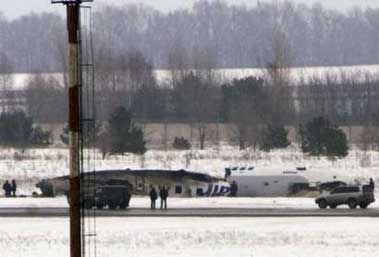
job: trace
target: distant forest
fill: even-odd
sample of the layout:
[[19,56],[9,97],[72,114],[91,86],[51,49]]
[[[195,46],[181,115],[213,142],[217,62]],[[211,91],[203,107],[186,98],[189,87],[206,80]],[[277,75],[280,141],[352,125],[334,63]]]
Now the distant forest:
[[[253,7],[229,5],[221,1],[201,1],[193,5],[192,9],[164,13],[142,5],[108,6],[93,12],[93,34],[97,63],[105,57],[117,65],[117,57],[136,51],[141,52],[155,68],[182,68],[195,66],[194,57],[207,56],[206,68],[239,68],[264,66],[273,58],[275,45],[278,40],[287,53],[287,61],[290,66],[313,66],[375,64],[379,63],[379,9],[363,9],[355,8],[345,12],[327,9],[320,4],[310,6],[288,2],[276,4],[272,3],[260,3]],[[66,30],[64,18],[54,14],[31,14],[8,21],[0,12],[0,54],[7,57],[14,72],[43,72],[64,71],[66,62]]]

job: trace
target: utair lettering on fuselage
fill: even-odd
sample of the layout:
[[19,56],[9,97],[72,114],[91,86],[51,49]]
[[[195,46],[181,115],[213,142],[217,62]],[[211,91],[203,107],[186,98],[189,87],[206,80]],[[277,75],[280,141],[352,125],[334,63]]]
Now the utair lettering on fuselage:
[[221,196],[228,196],[230,193],[230,186],[225,184],[208,184],[208,186],[207,190],[204,194],[204,196],[208,197]]

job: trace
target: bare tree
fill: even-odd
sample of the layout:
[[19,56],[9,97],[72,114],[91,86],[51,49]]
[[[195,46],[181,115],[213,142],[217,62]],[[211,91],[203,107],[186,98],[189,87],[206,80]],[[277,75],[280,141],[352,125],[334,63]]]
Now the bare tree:
[[[161,12],[145,5],[128,4],[119,6],[109,5],[99,9],[93,15],[96,50],[111,44],[113,58],[134,51],[141,51],[157,68],[168,68],[167,57],[176,45],[180,45],[184,53],[190,55],[194,48],[211,49],[217,60],[217,68],[235,67],[233,68],[261,66],[258,59],[268,55],[261,48],[272,43],[272,33],[280,24],[280,30],[286,35],[293,59],[292,64],[298,66],[344,65],[363,64],[377,64],[379,57],[379,10],[374,8],[361,9],[353,8],[345,12],[327,9],[321,4],[307,5],[284,1],[260,2],[254,6],[243,6],[222,1],[198,1],[189,9],[180,9],[167,13]],[[64,20],[58,15],[45,13],[41,14],[32,13],[10,20],[0,15],[0,51],[8,54],[13,57],[11,61],[17,72],[44,71],[56,71],[62,69],[62,59],[57,58],[60,54],[56,48],[62,41],[55,40],[57,31],[64,31]]]
[[2,53],[0,53],[0,91],[1,93],[0,98],[3,106],[3,111],[9,111],[12,106],[12,100],[13,96],[12,92],[13,80],[13,68],[6,54]]
[[126,77],[125,73],[121,71],[116,59],[112,54],[112,46],[101,46],[96,49],[95,56],[95,64],[96,68],[95,79],[97,98],[97,101],[98,119],[103,121],[108,119],[108,117],[112,111],[114,109],[118,106],[126,106],[127,95],[126,84]]
[[274,33],[272,51],[272,61],[267,62],[264,72],[264,77],[266,85],[271,92],[272,104],[271,120],[270,125],[274,127],[279,127],[293,122],[294,114],[294,104],[293,100],[292,89],[290,86],[291,77],[290,62],[290,50],[287,42],[288,42],[286,35],[281,31],[277,29]]
[[179,49],[183,49],[179,43],[171,51],[169,57],[172,91],[173,89],[172,100],[174,108],[176,120],[183,122],[188,122],[190,126],[190,140],[193,140],[193,135],[197,135],[201,150],[205,148],[205,142],[210,139],[213,133],[210,128],[210,122],[217,120],[218,103],[219,99],[220,91],[216,84],[216,76],[214,72],[215,60],[211,51],[205,50],[201,50],[197,48],[192,49],[191,59]]
[[193,100],[192,117],[193,124],[197,130],[200,144],[200,149],[205,149],[205,141],[212,139],[213,132],[210,127],[210,122],[217,120],[217,115],[220,98],[220,91],[217,85],[217,76],[213,69],[216,67],[216,62],[215,55],[210,49],[204,50],[194,49],[192,54],[193,58],[193,69],[195,76],[200,79],[199,83],[193,87],[192,86],[194,96]]
[[173,93],[174,104],[177,117],[180,117],[186,121],[189,121],[190,125],[196,128],[200,145],[200,149],[204,149],[206,140],[209,135],[208,126],[214,117],[217,110],[216,98],[217,94],[216,88],[211,84],[192,73],[191,73],[181,81],[174,90]]
[[68,110],[68,106],[67,101],[66,92],[63,85],[53,76],[49,75],[45,76],[41,74],[31,75],[28,80],[25,92],[26,102],[26,109],[29,115],[33,117],[36,122],[49,123],[63,123],[67,118]]
[[131,52],[126,59],[123,60],[127,63],[121,63],[121,69],[126,71],[127,76],[128,94],[130,97],[130,104],[131,110],[135,113],[136,117],[140,122],[145,123],[148,121],[157,120],[161,118],[165,109],[165,90],[158,87],[154,73],[152,64],[148,61],[142,53],[138,52]]
[[190,58],[188,57],[186,52],[184,48],[180,42],[177,42],[170,51],[168,55],[168,67],[170,74],[171,83],[172,87],[174,87],[188,75],[190,71]]

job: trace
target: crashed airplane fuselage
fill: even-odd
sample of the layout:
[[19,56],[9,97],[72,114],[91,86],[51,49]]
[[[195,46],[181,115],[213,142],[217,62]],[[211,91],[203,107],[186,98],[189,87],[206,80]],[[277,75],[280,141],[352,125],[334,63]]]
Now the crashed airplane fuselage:
[[[175,197],[200,197],[227,196],[230,192],[230,184],[224,180],[201,173],[185,171],[186,170],[160,170],[146,169],[136,170],[127,169],[123,170],[104,170],[92,172],[87,172],[82,175],[82,184],[84,188],[91,186],[114,185],[127,185],[131,187],[133,195],[148,195],[150,190],[150,186],[154,186],[157,191],[161,187],[169,187],[169,195]],[[36,185],[44,195],[59,195],[66,194],[69,190],[69,176],[63,176],[42,180]]]

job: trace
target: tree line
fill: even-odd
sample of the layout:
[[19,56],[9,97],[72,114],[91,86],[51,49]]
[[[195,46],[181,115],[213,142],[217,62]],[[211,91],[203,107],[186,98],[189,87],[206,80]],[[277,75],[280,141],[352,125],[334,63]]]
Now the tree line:
[[[107,6],[93,13],[93,32],[96,60],[101,61],[104,57],[115,66],[120,65],[117,57],[136,51],[143,52],[148,60],[157,68],[187,67],[193,67],[194,61],[172,62],[172,58],[179,53],[188,58],[182,60],[188,60],[195,56],[200,56],[205,53],[210,57],[215,68],[263,67],[272,57],[275,46],[273,39],[281,33],[286,42],[292,66],[317,66],[336,65],[377,64],[379,59],[379,9],[362,9],[358,7],[346,11],[339,11],[324,8],[322,4],[306,5],[293,3],[289,1],[266,3],[259,2],[253,7],[229,5],[223,1],[199,1],[190,9],[180,9],[165,14],[148,6],[138,5]],[[15,72],[43,72],[64,71],[66,67],[66,31],[64,19],[58,15],[47,13],[26,15],[12,20],[6,19],[0,12],[0,53],[7,55]]]
[[[147,150],[143,131],[140,125],[137,125],[131,112],[120,106],[115,109],[106,123],[95,126],[94,130],[90,133],[86,128],[82,128],[82,143],[85,148],[96,148],[100,150],[104,158],[109,154],[122,154],[127,153],[144,154]],[[317,117],[300,127],[299,133],[301,137],[300,147],[303,152],[312,155],[318,156],[345,157],[348,153],[349,149],[346,136],[344,132],[326,118],[322,117]],[[32,117],[28,116],[22,111],[14,111],[0,113],[0,146],[20,148],[23,149],[30,147],[46,147],[52,143],[51,134],[49,131],[45,131],[40,127],[35,125]],[[287,140],[288,131],[283,126],[279,127],[268,126],[267,130],[256,131],[250,122],[244,128],[245,134],[239,134],[240,151],[249,145],[255,148],[258,144],[260,150],[269,151],[276,149],[286,148],[292,143]],[[178,150],[188,150],[192,148],[189,140],[182,137],[176,137],[172,145],[172,147]],[[60,136],[62,143],[68,145],[69,141],[67,125],[63,130]],[[253,135],[254,145],[248,144],[250,138],[246,135]],[[199,149],[204,149],[204,142],[202,142]],[[240,140],[245,140],[242,146]],[[260,139],[258,141],[256,135],[259,135]]]
[[[146,151],[142,127],[147,123],[186,123],[196,130],[200,149],[204,149],[215,133],[209,129],[209,123],[225,123],[233,125],[235,137],[240,149],[251,148],[267,151],[277,148],[286,148],[292,143],[287,140],[287,126],[297,127],[302,140],[302,149],[315,155],[324,154],[337,155],[334,146],[342,150],[342,156],[347,155],[346,137],[337,125],[341,123],[341,117],[353,117],[352,109],[357,100],[367,114],[365,122],[375,127],[377,108],[374,100],[377,81],[374,77],[363,80],[340,80],[331,78],[319,79],[314,78],[296,86],[292,85],[290,70],[288,66],[286,52],[282,44],[277,44],[273,61],[267,63],[262,76],[237,79],[221,84],[213,68],[203,69],[210,62],[206,55],[198,56],[194,61],[194,69],[171,69],[171,80],[162,85],[157,83],[153,67],[141,52],[132,52],[125,56],[118,56],[119,66],[111,68],[107,65],[99,65],[96,70],[94,91],[96,96],[94,103],[96,116],[100,129],[96,131],[100,145],[96,145],[101,149],[103,153],[122,153],[126,150],[142,154]],[[67,90],[57,79],[50,75],[37,75],[30,77],[25,90],[25,111],[38,123],[64,123],[67,119]],[[188,143],[178,138],[176,146],[188,148]],[[363,98],[357,98],[355,94],[345,91],[352,86]],[[8,106],[3,114],[17,113],[17,108],[12,111],[12,106]],[[315,140],[308,134],[319,133]],[[345,145],[344,147],[330,139],[335,139]],[[312,144],[320,148],[314,151]],[[317,109],[312,109],[313,100],[315,105]],[[319,138],[326,141],[320,143]],[[101,64],[107,64],[105,59]],[[320,127],[327,130],[322,132]]]
[[[118,106],[123,106],[132,111],[138,121],[145,123],[189,123],[193,124],[229,122],[239,120],[262,121],[268,123],[284,125],[295,125],[311,119],[317,116],[324,116],[339,124],[347,126],[361,126],[369,124],[375,125],[379,123],[378,111],[379,83],[377,74],[342,74],[338,78],[332,75],[314,76],[299,82],[295,85],[290,79],[290,70],[284,66],[278,66],[267,64],[261,77],[249,77],[228,82],[220,82],[219,74],[212,69],[172,69],[170,79],[162,84],[158,84],[154,72],[153,65],[149,63],[142,53],[137,52],[118,57],[121,64],[118,68],[105,65],[106,60],[97,66],[95,76],[96,111],[98,120],[107,120],[111,112]],[[39,74],[30,77],[23,92],[26,110],[39,123],[63,123],[67,116],[67,93],[62,81],[53,76]],[[6,104],[4,108],[12,108]]]

